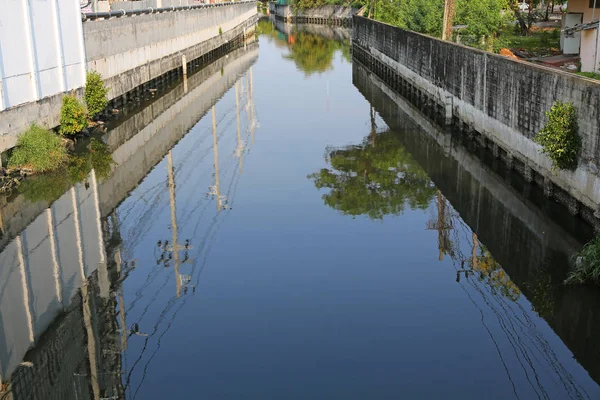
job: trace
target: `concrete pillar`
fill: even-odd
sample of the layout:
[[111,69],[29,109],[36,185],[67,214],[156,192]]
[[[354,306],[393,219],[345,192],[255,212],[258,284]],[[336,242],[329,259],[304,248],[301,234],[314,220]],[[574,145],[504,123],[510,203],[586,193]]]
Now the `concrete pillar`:
[[445,112],[445,123],[446,125],[450,125],[452,124],[453,114],[453,97],[451,96],[446,96],[444,100]]
[[579,212],[579,202],[574,198],[570,197],[568,201],[568,209],[570,214],[573,215],[577,215]]
[[492,151],[494,158],[498,158],[500,154],[500,150],[499,146],[495,143],[492,143]]
[[187,62],[185,54],[184,56],[183,54],[181,58],[182,66],[182,72],[184,76],[187,76]]
[[523,174],[525,181],[529,183],[533,182],[533,180],[534,172],[532,168],[527,165],[524,165],[524,170]]
[[548,177],[544,177],[544,181],[543,186],[544,196],[548,197],[546,198],[551,198],[553,194],[553,184],[549,178]]
[[512,170],[514,167],[515,158],[513,153],[512,152],[508,152],[506,158],[506,166],[508,170]]

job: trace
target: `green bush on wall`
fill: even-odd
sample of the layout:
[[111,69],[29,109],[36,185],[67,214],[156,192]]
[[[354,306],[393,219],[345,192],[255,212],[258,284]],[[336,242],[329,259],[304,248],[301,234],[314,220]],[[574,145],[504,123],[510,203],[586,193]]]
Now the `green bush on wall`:
[[85,101],[90,117],[92,118],[99,114],[106,108],[108,101],[107,96],[108,90],[104,85],[101,75],[98,72],[92,71],[87,73],[84,95]]
[[30,169],[35,172],[46,172],[56,169],[65,163],[67,159],[67,155],[65,147],[61,144],[61,139],[52,132],[42,128],[36,125],[32,125],[26,132],[19,136],[17,142],[17,146],[12,153],[8,161],[9,168],[25,168]]
[[555,101],[550,110],[546,112],[547,121],[544,127],[538,133],[535,140],[542,146],[542,152],[552,160],[554,169],[575,169],[577,166],[578,155],[581,147],[581,141],[578,132],[577,116],[575,107],[570,103],[563,103],[559,101]]
[[74,135],[80,132],[87,127],[87,114],[84,106],[74,95],[68,95],[63,97],[63,102],[61,110],[61,115],[59,133],[62,135]]

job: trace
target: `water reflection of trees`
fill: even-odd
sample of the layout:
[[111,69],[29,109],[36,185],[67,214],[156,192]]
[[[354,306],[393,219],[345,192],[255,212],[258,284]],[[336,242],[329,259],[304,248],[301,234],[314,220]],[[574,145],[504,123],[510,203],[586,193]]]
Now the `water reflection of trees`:
[[293,28],[290,34],[276,30],[274,24],[267,20],[261,19],[258,24],[258,29],[259,35],[266,37],[273,41],[277,46],[288,49],[288,54],[284,55],[284,59],[293,60],[299,70],[303,71],[307,75],[325,72],[332,68],[335,54],[339,51],[343,59],[350,63],[351,62],[350,41],[330,39],[315,33],[308,32],[300,28]]
[[374,219],[381,219],[385,214],[397,215],[403,212],[407,204],[412,208],[426,209],[436,193],[435,187],[425,172],[415,161],[407,150],[400,143],[396,133],[388,131],[367,139],[360,145],[352,145],[336,149],[330,149],[327,155],[331,168],[324,168],[314,174],[308,175],[318,189],[330,189],[323,197],[325,204],[347,215],[366,215]]
[[92,138],[86,146],[70,156],[69,160],[66,165],[55,171],[37,176],[33,176],[25,179],[19,187],[19,192],[23,194],[25,198],[32,202],[41,201],[53,201],[57,199],[69,189],[73,185],[77,183],[86,182],[91,171],[94,170],[96,179],[101,180],[106,179],[110,174],[114,163],[107,145],[99,139]]

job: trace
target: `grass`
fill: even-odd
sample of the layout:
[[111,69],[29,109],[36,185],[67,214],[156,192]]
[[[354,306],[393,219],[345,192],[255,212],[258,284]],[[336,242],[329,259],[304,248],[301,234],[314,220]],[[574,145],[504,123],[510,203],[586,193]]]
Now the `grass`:
[[497,39],[494,45],[495,52],[497,52],[502,48],[517,49],[525,51],[533,56],[540,56],[553,55],[560,52],[560,33],[559,29],[555,29],[545,30],[532,28],[528,36],[522,36],[511,27],[507,27],[499,32]]
[[594,72],[577,72],[576,74],[584,77],[593,79],[600,80],[600,73]]
[[9,158],[8,162],[9,168],[24,168],[29,169],[34,172],[45,172],[55,170],[64,164],[67,159],[67,153],[59,138],[54,133],[36,125],[32,125],[26,132],[19,136],[16,147]]
[[573,271],[570,272],[565,282],[567,284],[600,284],[600,236],[596,236],[593,240],[586,244],[582,250],[576,256],[576,265]]

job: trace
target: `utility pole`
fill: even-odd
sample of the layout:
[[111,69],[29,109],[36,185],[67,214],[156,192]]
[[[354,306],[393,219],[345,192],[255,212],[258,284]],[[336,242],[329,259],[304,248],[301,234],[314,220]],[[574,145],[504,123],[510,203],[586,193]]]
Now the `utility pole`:
[[[173,165],[172,151],[170,150],[167,157],[168,161],[168,182],[170,197],[171,220],[172,238],[171,246],[165,249],[172,252],[174,270],[176,283],[176,294],[179,299],[181,295],[182,286],[186,286],[191,281],[191,277],[179,274],[179,267],[181,262],[179,258],[179,251],[186,251],[191,248],[188,240],[183,246],[178,243],[178,231],[176,211],[175,186],[174,170]],[[183,261],[185,263],[192,262],[186,255]]]
[[208,188],[210,189],[209,194],[216,198],[217,208],[217,212],[220,213],[222,206],[222,200],[220,192],[219,173],[218,150],[217,131],[215,106],[213,104],[212,111],[212,117],[213,139],[214,165],[215,175],[215,185]]
[[450,256],[453,257],[453,251],[451,241],[449,235],[449,230],[452,229],[452,225],[451,221],[447,221],[446,210],[446,203],[440,190],[438,190],[437,197],[437,202],[438,216],[437,221],[427,221],[427,230],[438,230],[438,236],[439,261],[442,261],[444,253],[450,253]]
[[237,129],[237,140],[238,144],[236,149],[234,155],[238,157],[239,166],[240,174],[242,173],[243,154],[244,146],[242,146],[240,127],[239,99],[238,81],[235,83],[236,105]]
[[443,21],[442,40],[452,40],[452,34],[453,22],[455,14],[455,0],[445,0],[445,5],[443,17]]
[[252,145],[254,145],[254,135],[256,124],[255,117],[255,113],[253,91],[253,76],[252,67],[249,68],[250,74],[250,92],[251,110],[251,114],[252,120],[251,129]]

